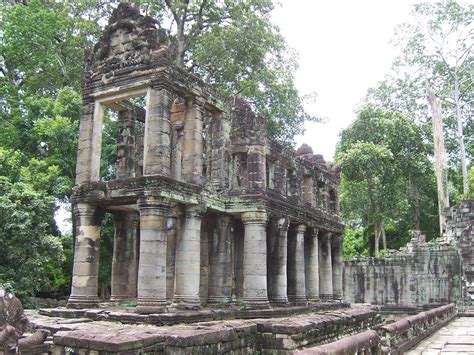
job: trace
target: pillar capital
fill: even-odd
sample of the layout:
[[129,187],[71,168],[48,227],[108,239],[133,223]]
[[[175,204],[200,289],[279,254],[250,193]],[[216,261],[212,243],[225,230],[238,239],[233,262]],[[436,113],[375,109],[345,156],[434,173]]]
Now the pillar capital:
[[140,213],[143,216],[149,214],[157,215],[166,217],[168,215],[170,207],[170,202],[165,199],[159,197],[149,196],[143,197],[145,198],[140,198],[138,202]]
[[[198,96],[187,99],[188,100],[188,104],[189,106],[199,110],[203,112],[204,108],[205,101],[202,97]],[[202,117],[198,115],[193,118],[202,118]]]
[[318,238],[319,236],[319,229],[314,227],[313,227],[310,234],[312,238]]
[[330,242],[332,238],[332,233],[330,232],[321,232],[320,234],[319,232],[320,238],[320,239],[326,242]]
[[[287,232],[289,228],[289,224],[290,224],[288,219],[286,218],[280,218],[279,220],[278,218],[276,225],[277,225],[277,229],[282,232]],[[285,236],[286,238],[286,233]]]
[[305,233],[307,228],[305,224],[298,224],[296,227],[296,232],[299,233]]
[[220,215],[218,219],[217,220],[217,224],[218,228],[226,228],[230,226],[231,226],[232,222],[232,218],[231,216],[223,215],[221,217]]
[[74,205],[73,212],[75,217],[80,218],[78,217],[85,218],[92,218],[91,224],[96,224],[100,225],[102,216],[103,214],[100,209],[96,206],[88,203],[77,203]]
[[197,205],[186,205],[185,212],[185,213],[186,218],[197,218],[201,219],[204,215],[206,211],[206,209],[201,206]]
[[267,213],[263,211],[255,211],[251,212],[245,212],[241,214],[241,218],[244,224],[261,224],[266,223],[267,219]]

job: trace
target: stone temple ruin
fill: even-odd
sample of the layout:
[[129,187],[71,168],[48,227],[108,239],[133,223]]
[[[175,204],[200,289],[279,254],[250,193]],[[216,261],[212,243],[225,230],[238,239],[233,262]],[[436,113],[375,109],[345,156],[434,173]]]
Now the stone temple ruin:
[[[395,354],[402,353],[450,321],[468,306],[474,292],[474,255],[472,251],[474,214],[474,201],[468,201],[452,211],[446,235],[436,243],[425,243],[418,232],[406,249],[382,258],[343,261],[342,238],[343,228],[338,213],[339,170],[327,164],[305,144],[295,152],[267,138],[267,118],[253,113],[249,104],[239,97],[224,98],[197,77],[174,67],[170,61],[168,37],[156,27],[156,22],[129,5],[120,4],[113,14],[99,42],[86,56],[86,71],[83,83],[83,110],[80,125],[76,182],[72,199],[75,231],[74,260],[71,293],[66,307],[26,311],[31,320],[28,327],[21,307],[16,307],[17,318],[11,318],[11,297],[7,294],[0,302],[0,353],[45,354],[272,354]],[[110,302],[99,304],[98,281],[101,223],[106,213],[113,214],[114,236]],[[115,117],[119,128],[114,169],[101,173],[102,145],[105,118]],[[393,312],[385,321],[381,312]]]
[[[338,216],[337,191],[339,174],[305,145],[295,153],[268,139],[266,118],[253,113],[249,105],[239,97],[223,98],[198,78],[171,66],[167,35],[156,28],[154,19],[142,16],[132,7],[120,6],[113,16],[100,41],[88,55],[83,91],[83,113],[81,118],[75,189],[72,197],[76,234],[72,288],[68,306],[79,308],[95,306],[98,302],[98,263],[101,216],[107,211],[113,214],[115,226],[111,294],[112,300],[137,298],[137,313],[161,313],[168,306],[192,309],[207,305],[224,305],[236,301],[252,308],[265,308],[271,304],[304,304],[308,301],[342,299],[342,225]],[[117,110],[119,129],[115,180],[100,181],[101,148],[105,110]],[[136,97],[145,98],[146,109],[134,103]]]

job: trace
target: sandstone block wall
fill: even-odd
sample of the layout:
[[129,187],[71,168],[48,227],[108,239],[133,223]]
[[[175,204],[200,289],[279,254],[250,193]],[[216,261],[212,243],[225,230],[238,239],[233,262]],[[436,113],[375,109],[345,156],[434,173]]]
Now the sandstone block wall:
[[432,307],[437,304],[443,304],[451,302],[461,303],[466,301],[469,305],[474,297],[474,232],[473,228],[474,220],[474,200],[466,200],[447,211],[447,223],[444,235],[436,241],[425,243],[424,238],[416,239],[421,236],[417,233],[410,243],[402,250],[382,258],[370,258],[345,261],[344,280],[344,296],[346,302],[367,303],[381,305],[387,308],[415,308]]
[[345,301],[353,303],[366,303],[382,305],[388,308],[416,308],[431,307],[436,304],[443,304],[451,302],[455,302],[461,298],[461,261],[457,249],[452,246],[444,246],[432,244],[425,244],[415,247],[412,252],[403,252],[384,258],[371,258],[345,261],[344,280],[344,295]]

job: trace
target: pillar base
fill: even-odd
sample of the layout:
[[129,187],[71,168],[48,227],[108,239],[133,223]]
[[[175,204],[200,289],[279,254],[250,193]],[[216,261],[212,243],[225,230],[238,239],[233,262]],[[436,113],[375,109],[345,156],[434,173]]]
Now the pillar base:
[[177,296],[175,295],[173,299],[172,308],[182,310],[197,310],[201,308],[201,304],[200,299],[195,297]]
[[282,307],[287,306],[289,302],[287,297],[281,296],[283,297],[274,297],[269,299],[270,304],[274,305],[278,307]]
[[99,300],[97,296],[70,296],[67,303],[67,308],[79,309],[88,308],[97,308],[99,304]]
[[137,302],[137,307],[135,308],[135,312],[141,314],[163,313],[167,311],[166,304],[166,300],[146,299],[140,298]]
[[308,303],[317,303],[321,302],[321,301],[320,297],[311,297],[307,299]]
[[307,301],[306,297],[302,296],[288,296],[289,301],[294,305],[300,306],[304,306],[307,305]]
[[270,305],[268,299],[264,298],[265,299],[260,298],[256,298],[250,299],[251,298],[247,298],[243,300],[243,304],[244,303],[246,309],[264,309],[269,308]]
[[320,294],[320,300],[323,301],[333,301],[334,299],[334,298],[333,294]]
[[227,306],[233,303],[231,297],[221,296],[209,296],[207,302],[208,306],[212,307],[221,306]]
[[136,295],[135,297],[131,296],[123,295],[111,295],[110,300],[110,302],[118,302],[127,301],[131,301],[136,299]]

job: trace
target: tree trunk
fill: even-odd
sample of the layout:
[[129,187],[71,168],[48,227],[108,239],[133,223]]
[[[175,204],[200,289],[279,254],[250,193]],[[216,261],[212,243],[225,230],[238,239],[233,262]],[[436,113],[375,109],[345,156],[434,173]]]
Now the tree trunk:
[[381,228],[380,226],[382,238],[383,250],[386,250],[387,248],[386,232],[385,231],[384,220],[382,220],[381,223]]
[[374,252],[375,257],[379,257],[380,255],[379,249],[380,239],[380,227],[379,222],[376,222],[374,226],[375,232]]
[[468,194],[467,168],[466,157],[466,152],[464,142],[463,129],[463,125],[461,111],[460,102],[460,98],[459,77],[457,69],[453,74],[454,78],[454,97],[456,109],[457,127],[457,136],[459,144],[460,149],[461,163],[462,174],[463,180],[463,194],[466,195]]
[[186,48],[186,42],[184,32],[184,22],[181,22],[177,24],[177,37],[176,57],[175,55],[176,62],[176,66],[181,69],[183,69],[184,65],[184,59]]
[[443,124],[441,112],[441,101],[436,96],[433,90],[427,84],[428,99],[432,112],[433,135],[434,143],[435,167],[436,180],[437,184],[439,220],[440,234],[442,236],[445,224],[444,208],[449,207],[449,203],[447,191],[446,160],[443,131]]

